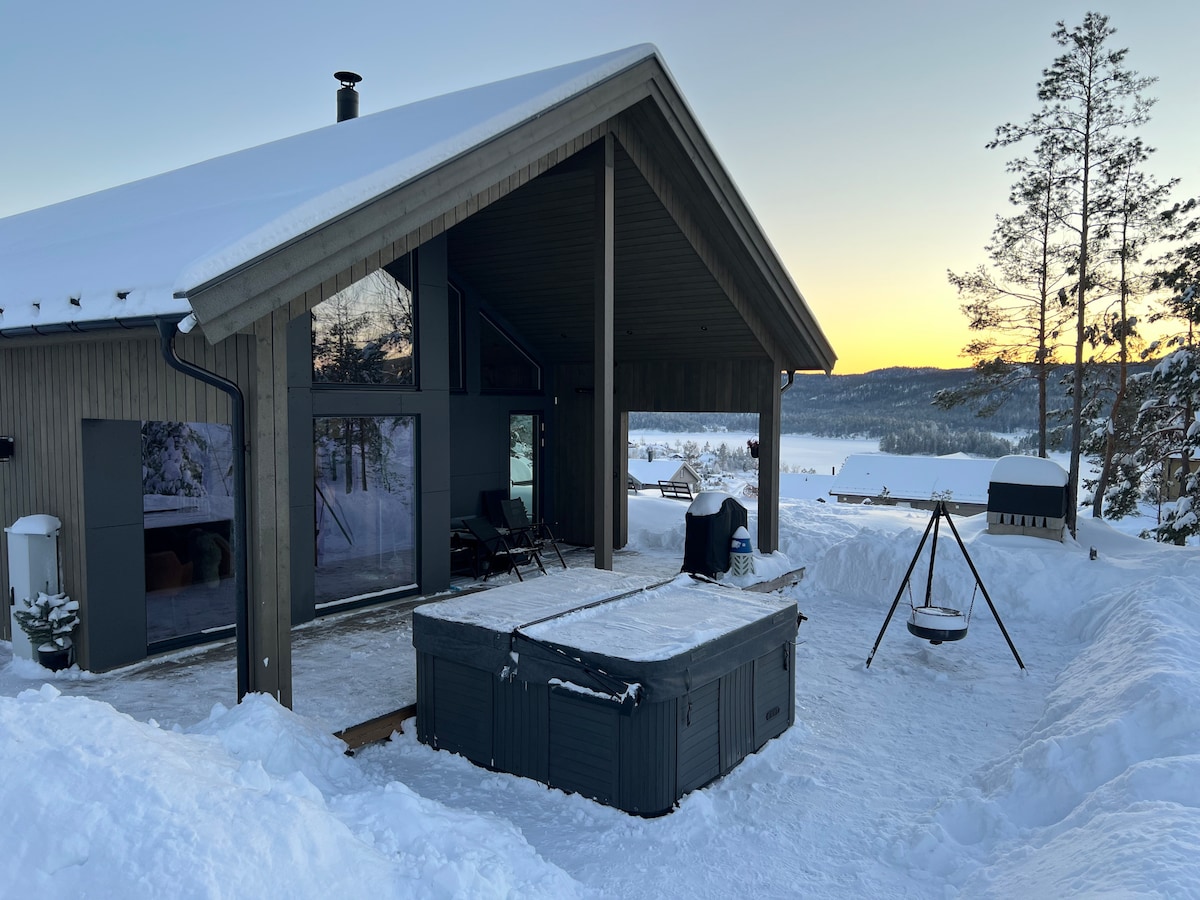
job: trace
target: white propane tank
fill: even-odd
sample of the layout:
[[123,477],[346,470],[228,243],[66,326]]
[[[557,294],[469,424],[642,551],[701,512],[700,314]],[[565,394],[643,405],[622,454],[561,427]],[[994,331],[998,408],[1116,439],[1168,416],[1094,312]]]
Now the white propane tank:
[[732,536],[730,560],[731,558],[731,565],[730,573],[734,576],[745,576],[753,574],[753,559],[748,530],[744,526],[740,526],[734,532]]

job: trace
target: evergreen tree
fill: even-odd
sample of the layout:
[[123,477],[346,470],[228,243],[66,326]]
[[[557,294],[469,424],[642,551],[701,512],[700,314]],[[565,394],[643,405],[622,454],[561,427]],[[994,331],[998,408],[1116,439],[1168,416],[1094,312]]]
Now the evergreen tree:
[[1042,142],[1032,157],[1011,161],[1008,169],[1018,175],[1009,200],[1020,212],[1007,218],[999,217],[987,250],[991,263],[965,274],[947,273],[964,302],[961,308],[977,337],[964,348],[964,354],[973,359],[974,377],[962,386],[936,392],[933,405],[946,410],[962,404],[978,405],[978,416],[990,417],[1032,380],[1037,389],[1038,417],[1038,455],[1044,457],[1047,449],[1048,381],[1056,364],[1062,328],[1070,314],[1066,288],[1071,255],[1058,226],[1068,199],[1064,187],[1063,163],[1054,142]]
[[1162,222],[1160,210],[1174,181],[1161,186],[1141,168],[1151,152],[1137,139],[1128,144],[1127,152],[1113,160],[1111,179],[1114,191],[1110,236],[1107,249],[1115,276],[1112,292],[1113,300],[1095,325],[1098,343],[1115,349],[1117,357],[1116,381],[1111,392],[1111,401],[1099,427],[1103,434],[1095,455],[1100,467],[1093,499],[1093,516],[1101,517],[1109,486],[1120,467],[1124,474],[1116,483],[1113,499],[1120,499],[1120,509],[1110,509],[1110,516],[1117,517],[1135,507],[1127,499],[1131,493],[1136,494],[1138,485],[1129,481],[1136,472],[1129,464],[1136,445],[1136,407],[1128,402],[1130,359],[1139,337],[1137,331],[1138,317],[1135,304],[1144,296],[1151,282],[1151,275],[1140,266],[1142,249],[1161,234]]
[[1158,473],[1161,488],[1179,494],[1155,531],[1157,539],[1183,544],[1190,535],[1200,532],[1200,473],[1194,470],[1194,462],[1200,453],[1200,424],[1195,416],[1200,408],[1200,354],[1196,333],[1200,318],[1200,220],[1197,215],[1200,202],[1195,199],[1177,205],[1163,216],[1169,251],[1152,263],[1156,268],[1154,286],[1165,291],[1161,309],[1150,318],[1168,326],[1166,338],[1151,345],[1147,352],[1171,351],[1154,369],[1147,382],[1145,399],[1140,407],[1137,425],[1142,444],[1141,455],[1145,469]]
[[[1006,147],[1033,139],[1043,152],[1061,160],[1064,168],[1063,187],[1069,197],[1061,225],[1074,236],[1076,250],[1071,271],[1075,322],[1069,487],[1073,494],[1079,479],[1084,398],[1083,382],[1085,345],[1088,341],[1088,304],[1096,284],[1096,251],[1111,224],[1109,214],[1114,204],[1114,161],[1128,153],[1128,130],[1146,122],[1152,101],[1142,95],[1154,79],[1140,77],[1125,66],[1126,49],[1114,50],[1107,45],[1114,32],[1105,16],[1089,11],[1080,25],[1070,29],[1060,20],[1052,37],[1065,51],[1045,70],[1037,88],[1041,108],[1024,123],[1000,125],[990,147]],[[1077,502],[1073,496],[1068,513],[1072,535],[1076,529]]]

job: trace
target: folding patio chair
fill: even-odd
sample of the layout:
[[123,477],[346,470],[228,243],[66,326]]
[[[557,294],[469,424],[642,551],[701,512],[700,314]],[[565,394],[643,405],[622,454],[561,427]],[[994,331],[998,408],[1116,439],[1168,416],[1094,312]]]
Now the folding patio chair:
[[501,501],[500,506],[505,525],[513,539],[513,545],[528,547],[534,550],[540,555],[548,544],[552,547],[564,569],[568,568],[557,545],[557,541],[545,522],[531,523],[523,501],[520,497]]
[[463,525],[477,541],[482,552],[486,569],[484,578],[510,569],[515,572],[519,580],[523,581],[520,565],[526,565],[532,560],[544,575],[545,569],[536,549],[529,546],[514,546],[483,517],[469,517],[462,520]]

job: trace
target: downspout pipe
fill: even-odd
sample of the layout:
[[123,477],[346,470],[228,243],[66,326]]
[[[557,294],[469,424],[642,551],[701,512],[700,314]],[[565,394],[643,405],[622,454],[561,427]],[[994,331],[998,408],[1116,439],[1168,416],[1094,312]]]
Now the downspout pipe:
[[787,382],[781,386],[780,391],[781,394],[785,393],[793,386],[795,375],[795,370],[789,370],[787,373]]
[[247,501],[245,406],[243,393],[234,382],[180,358],[173,343],[182,321],[187,332],[196,324],[193,314],[182,320],[155,319],[160,334],[162,355],[167,364],[176,370],[224,392],[230,397],[232,423],[234,507],[232,528],[235,589],[237,677],[237,701],[241,702],[250,689],[250,664],[248,568],[246,499]]

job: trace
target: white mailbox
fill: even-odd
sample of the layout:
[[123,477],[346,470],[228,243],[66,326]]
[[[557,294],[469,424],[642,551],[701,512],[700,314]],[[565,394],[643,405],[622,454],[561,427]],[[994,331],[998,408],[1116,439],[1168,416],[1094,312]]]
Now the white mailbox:
[[22,599],[36,597],[38,591],[52,594],[61,592],[58,543],[61,521],[52,515],[31,515],[20,518],[6,529],[9,570],[9,610],[14,657],[21,656],[32,659],[37,658],[34,649],[15,618],[16,609],[23,608]]

